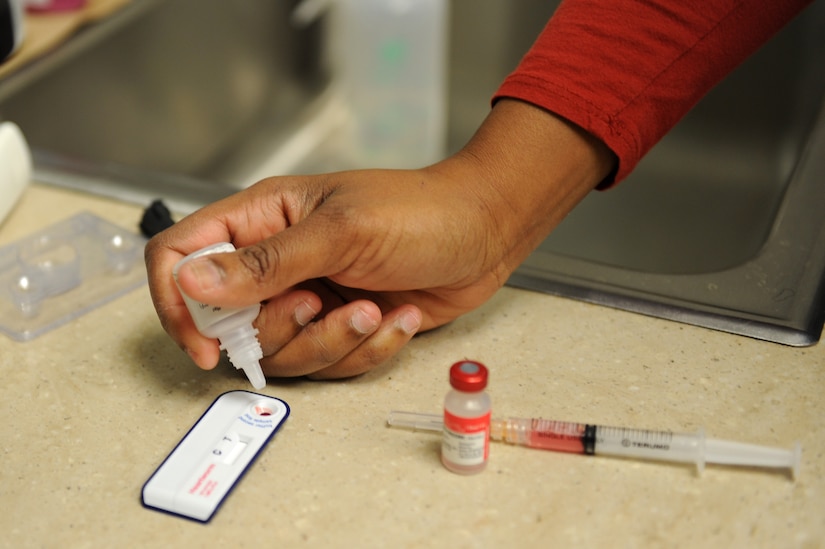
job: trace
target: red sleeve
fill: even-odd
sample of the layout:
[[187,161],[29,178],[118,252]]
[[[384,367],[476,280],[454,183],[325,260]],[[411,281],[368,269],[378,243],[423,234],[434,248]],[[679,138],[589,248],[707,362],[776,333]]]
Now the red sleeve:
[[529,102],[562,116],[601,139],[619,158],[616,175],[607,184],[624,179],[657,141],[667,133],[702,96],[813,0],[564,0],[535,43],[514,72],[507,77],[493,98],[511,97]]

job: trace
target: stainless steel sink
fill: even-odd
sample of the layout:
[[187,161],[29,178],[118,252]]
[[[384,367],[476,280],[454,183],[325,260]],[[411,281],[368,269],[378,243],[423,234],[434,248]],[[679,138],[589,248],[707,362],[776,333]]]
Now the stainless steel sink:
[[818,2],[715,88],[643,161],[629,179],[613,191],[591,194],[536,251],[511,279],[512,284],[786,344],[809,345],[820,339],[825,313],[825,95],[825,6]]
[[[825,108],[825,4],[817,3],[720,84],[649,154],[629,179],[613,191],[592,193],[512,276],[510,284],[791,345],[809,345],[819,340],[825,316]],[[297,29],[288,19],[295,2],[196,0],[141,0],[105,22],[87,28],[61,50],[0,82],[0,118],[17,121],[36,150],[38,179],[143,203],[160,196],[182,213],[226,195],[265,176],[355,167],[334,152],[340,115],[332,92],[335,72],[322,47],[328,20]],[[545,0],[452,0],[448,128],[449,152],[459,149],[489,110],[489,97],[526,50],[556,6]]]

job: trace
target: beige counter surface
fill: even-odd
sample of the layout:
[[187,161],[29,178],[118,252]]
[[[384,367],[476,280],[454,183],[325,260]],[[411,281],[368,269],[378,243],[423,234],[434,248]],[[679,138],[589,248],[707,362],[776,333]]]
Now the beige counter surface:
[[38,13],[24,12],[24,39],[18,51],[13,55],[0,63],[0,78],[7,76],[58,47],[75,33],[79,29],[86,25],[107,17],[126,6],[131,0],[88,0],[83,8],[74,10]]
[[[825,346],[790,348],[506,287],[484,307],[444,328],[415,338],[389,365],[342,383],[270,382],[262,392],[287,401],[292,415],[207,526],[143,508],[140,501],[141,486],[210,403],[224,391],[251,388],[242,375],[225,363],[211,373],[198,370],[160,328],[145,286],[34,340],[22,343],[0,336],[2,468],[0,472],[0,547],[337,547],[825,547]],[[599,424],[692,431],[704,426],[711,436],[788,448],[798,439],[803,447],[802,470],[796,483],[781,473],[710,466],[700,478],[691,467],[562,454],[494,443],[487,472],[467,478],[450,473],[439,464],[439,435],[385,427],[391,408],[439,413],[451,362],[470,357],[488,364],[495,416],[535,416]],[[0,229],[1,246],[84,209],[127,227],[137,226],[140,208],[33,185]]]

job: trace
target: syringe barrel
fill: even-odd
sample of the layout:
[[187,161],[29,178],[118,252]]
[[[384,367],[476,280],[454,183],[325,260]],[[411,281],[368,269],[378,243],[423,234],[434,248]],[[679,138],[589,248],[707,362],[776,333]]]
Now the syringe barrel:
[[529,447],[573,453],[620,456],[652,460],[695,463],[700,469],[704,466],[705,443],[703,434],[683,434],[666,431],[658,431],[593,425],[533,418],[510,418],[506,420],[493,420],[491,427],[491,438]]
[[490,439],[498,441],[504,441],[513,444],[529,446],[529,432],[530,419],[517,419],[511,418],[506,420],[499,420],[493,419],[491,422],[491,428]]
[[695,463],[701,469],[704,465],[705,446],[703,433],[689,434],[664,431],[645,430],[616,427],[596,426],[595,454],[630,457],[653,460]]
[[491,425],[491,439],[496,440],[504,440],[510,443],[536,448],[562,452],[583,453],[591,453],[587,433],[592,433],[592,428],[588,429],[587,425],[578,423],[549,420],[537,418],[510,418],[506,420],[492,420]]

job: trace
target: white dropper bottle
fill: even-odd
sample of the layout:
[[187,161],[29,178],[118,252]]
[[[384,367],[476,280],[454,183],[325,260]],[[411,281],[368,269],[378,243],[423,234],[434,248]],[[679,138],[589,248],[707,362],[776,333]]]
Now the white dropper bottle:
[[[264,356],[257,336],[258,331],[252,324],[259,314],[261,306],[257,304],[242,308],[230,308],[214,306],[196,301],[185,294],[178,286],[198,331],[206,337],[219,339],[221,350],[226,350],[228,357],[235,368],[242,369],[255,389],[261,389],[267,385],[259,361]],[[226,253],[236,251],[234,245],[225,242],[211,245],[182,258],[173,269],[173,276],[177,285],[177,275],[181,266],[196,258],[215,253]]]

